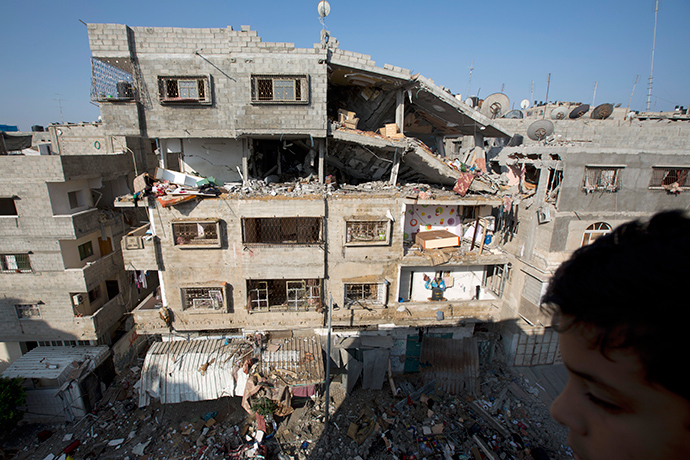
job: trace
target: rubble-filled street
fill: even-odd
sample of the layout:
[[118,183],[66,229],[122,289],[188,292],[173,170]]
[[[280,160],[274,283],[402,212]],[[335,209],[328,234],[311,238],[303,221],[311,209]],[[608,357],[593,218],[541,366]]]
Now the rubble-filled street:
[[[3,440],[6,458],[24,459],[168,459],[324,459],[333,458],[346,460],[375,459],[570,459],[572,455],[566,444],[567,430],[553,421],[543,400],[544,386],[520,373],[527,368],[507,368],[495,363],[480,368],[481,394],[474,398],[468,394],[452,395],[444,394],[431,382],[423,382],[423,373],[395,376],[396,389],[402,396],[394,396],[388,384],[380,391],[364,390],[358,386],[351,395],[346,395],[337,375],[330,387],[330,412],[329,427],[325,436],[325,408],[323,391],[310,398],[292,398],[294,412],[285,417],[250,415],[241,407],[241,397],[224,397],[216,400],[163,404],[155,400],[145,408],[139,408],[137,386],[143,362],[140,358],[137,364],[121,374],[107,390],[97,408],[85,418],[75,423],[22,425]],[[255,399],[251,407],[259,408]]]

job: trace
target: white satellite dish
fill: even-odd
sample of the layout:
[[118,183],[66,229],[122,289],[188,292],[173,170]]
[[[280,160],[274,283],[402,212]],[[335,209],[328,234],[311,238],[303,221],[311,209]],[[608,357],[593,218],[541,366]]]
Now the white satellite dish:
[[465,103],[467,105],[470,107],[474,107],[473,99],[471,97],[467,97],[469,98],[466,98]]
[[317,10],[321,18],[324,18],[329,15],[330,11],[330,5],[326,0],[322,0],[318,3]]
[[525,99],[523,100],[522,100],[520,105],[523,110],[528,108],[530,105],[530,104],[529,100]]

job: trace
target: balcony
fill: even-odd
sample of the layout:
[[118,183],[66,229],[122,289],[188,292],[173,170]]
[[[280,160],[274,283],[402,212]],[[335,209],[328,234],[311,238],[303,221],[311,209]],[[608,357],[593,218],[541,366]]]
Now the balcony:
[[161,268],[158,263],[158,252],[156,247],[159,243],[155,236],[147,234],[151,224],[147,224],[131,231],[124,236],[122,242],[122,250],[124,265],[128,270],[150,270],[157,271]]
[[85,292],[89,290],[88,286],[95,286],[108,279],[124,268],[124,264],[121,251],[115,251],[92,262],[87,263],[84,267],[78,268],[69,268],[64,271],[65,275],[73,278],[70,283],[68,279],[65,284],[65,288],[73,292]]
[[120,293],[97,310],[94,314],[87,316],[75,316],[74,319],[75,326],[83,328],[89,331],[93,330],[93,336],[85,340],[96,340],[110,329],[125,313],[123,293]]

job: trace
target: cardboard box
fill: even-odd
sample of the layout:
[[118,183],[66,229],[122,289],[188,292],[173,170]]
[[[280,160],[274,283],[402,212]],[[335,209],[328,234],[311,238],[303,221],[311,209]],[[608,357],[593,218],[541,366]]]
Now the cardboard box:
[[348,128],[353,129],[357,129],[357,124],[359,120],[356,116],[356,112],[349,111],[342,109],[338,109],[338,122]]
[[398,134],[398,128],[396,123],[389,123],[384,125],[385,131],[385,136],[390,137],[395,135]]
[[417,232],[415,240],[423,249],[432,249],[448,247],[460,246],[460,237],[446,230],[435,230],[431,231]]

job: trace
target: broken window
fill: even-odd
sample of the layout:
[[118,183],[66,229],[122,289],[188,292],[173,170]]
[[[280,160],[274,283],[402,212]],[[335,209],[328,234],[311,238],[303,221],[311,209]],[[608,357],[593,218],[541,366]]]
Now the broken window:
[[652,176],[649,184],[649,188],[658,188],[669,187],[677,183],[677,186],[683,188],[690,188],[690,180],[688,180],[688,175],[690,171],[690,167],[653,167],[652,172]]
[[380,305],[385,304],[386,298],[386,285],[383,283],[345,283],[345,305],[349,306],[357,304],[376,304]]
[[190,103],[211,104],[210,87],[210,78],[207,76],[159,76],[158,79],[160,101],[163,103]]
[[308,97],[308,80],[306,75],[253,75],[251,81],[251,97],[253,103],[282,103],[305,104],[309,102]]
[[589,166],[586,166],[583,184],[583,189],[588,193],[597,190],[611,192],[615,192],[621,188],[621,171],[623,167]]
[[10,273],[31,272],[32,270],[28,254],[0,254],[0,271],[4,273]]
[[14,198],[0,198],[0,216],[17,216],[17,210],[15,205]]
[[41,314],[40,310],[39,305],[35,304],[16,304],[15,309],[18,319],[22,319],[41,318]]
[[546,201],[549,202],[554,203],[556,202],[563,178],[563,170],[549,169],[549,178],[547,188],[547,194]]
[[390,222],[387,220],[383,221],[348,221],[346,224],[346,243],[349,245],[358,245],[387,244],[389,241],[389,234]]
[[216,286],[212,287],[193,287],[181,288],[182,302],[182,306],[184,310],[227,310],[225,299],[225,289],[221,286]]
[[298,280],[247,280],[248,300],[248,308],[253,311],[307,311],[321,308],[321,279],[302,279]]
[[587,245],[593,242],[598,238],[606,234],[611,232],[612,227],[608,223],[602,222],[597,222],[587,227],[583,235],[581,246]]
[[93,249],[92,244],[90,241],[78,246],[79,256],[80,256],[80,260],[83,260],[93,255]]
[[208,221],[183,221],[173,222],[172,227],[173,241],[175,246],[186,247],[221,247],[220,234],[220,220],[210,220]]
[[322,218],[318,217],[284,217],[280,218],[242,218],[243,230],[243,243],[294,244],[322,243],[322,235]]
[[483,286],[501,298],[504,289],[507,277],[507,270],[505,265],[492,265],[486,267]]

